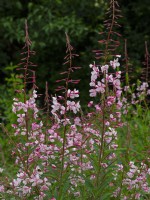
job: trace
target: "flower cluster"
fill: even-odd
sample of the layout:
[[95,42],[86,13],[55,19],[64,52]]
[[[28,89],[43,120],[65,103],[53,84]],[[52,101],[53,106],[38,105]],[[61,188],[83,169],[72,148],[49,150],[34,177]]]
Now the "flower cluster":
[[[36,191],[36,195],[33,199],[44,199],[45,195],[45,191],[49,190],[51,184],[48,180],[44,174],[45,172],[43,166],[44,166],[46,161],[49,157],[47,153],[48,151],[48,146],[44,144],[44,138],[45,136],[42,131],[43,125],[42,121],[37,123],[38,113],[38,109],[35,101],[37,97],[37,93],[34,89],[31,97],[23,103],[18,100],[19,99],[14,99],[13,112],[17,114],[18,119],[17,120],[17,124],[13,124],[12,126],[15,130],[14,136],[18,136],[22,135],[24,138],[24,142],[20,142],[16,144],[16,148],[13,153],[16,154],[16,164],[20,166],[20,170],[17,174],[17,178],[12,181],[11,185],[12,189],[9,193],[13,193],[12,192],[20,197],[25,197],[32,196]],[[37,165],[43,165],[41,168]],[[39,162],[36,165],[37,161]]]
[[[93,88],[91,89],[90,90],[90,96],[92,97],[96,97],[98,93],[99,94],[104,94],[102,93],[106,92],[106,88],[108,84],[113,85],[113,86],[116,91],[116,95],[117,93],[118,97],[121,92],[121,84],[120,80],[121,76],[121,71],[116,70],[115,75],[111,74],[113,73],[109,74],[108,72],[110,68],[110,67],[114,67],[112,68],[115,69],[120,66],[120,63],[118,61],[118,57],[115,61],[115,58],[114,61],[110,61],[110,66],[108,65],[104,65],[100,67],[95,64],[90,64],[90,68],[92,69],[91,75],[91,79],[90,86]],[[96,80],[101,77],[100,76],[102,73],[103,77],[101,80]]]
[[[129,171],[125,173],[123,167],[123,165],[118,164],[117,167],[115,175],[114,173],[115,180],[120,176],[118,175],[120,172],[124,174],[124,177],[122,181],[122,188],[120,187],[118,187],[115,191],[112,196],[118,198],[119,195],[123,200],[132,199],[140,199],[142,198],[144,194],[150,194],[150,189],[148,181],[148,177],[150,176],[150,168],[145,164],[141,162],[140,166],[138,167],[136,166],[134,162],[130,161],[129,166]],[[128,196],[125,194],[127,194],[126,191],[128,191]]]
[[124,96],[124,102],[126,105],[127,108],[130,104],[131,103],[132,105],[136,105],[142,102],[142,101],[146,101],[145,100],[150,94],[149,84],[146,82],[141,82],[140,84],[139,82],[137,88],[135,84],[134,84],[131,86],[126,86],[125,85],[124,90],[128,95],[128,96],[130,95],[131,97],[129,98],[125,98]]

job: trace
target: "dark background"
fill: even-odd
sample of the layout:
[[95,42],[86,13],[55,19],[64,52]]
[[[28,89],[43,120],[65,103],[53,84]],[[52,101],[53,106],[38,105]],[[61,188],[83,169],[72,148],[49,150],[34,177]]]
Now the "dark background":
[[[0,90],[5,90],[6,78],[10,76],[10,73],[6,68],[11,65],[16,65],[19,63],[20,51],[24,44],[24,25],[25,19],[28,19],[29,32],[32,43],[32,48],[37,52],[34,61],[38,66],[36,74],[37,74],[37,84],[40,88],[40,92],[44,93],[45,83],[46,79],[48,81],[50,93],[54,94],[55,82],[59,77],[59,73],[62,69],[62,64],[64,60],[66,44],[65,43],[65,31],[70,35],[71,42],[75,49],[75,51],[81,56],[76,59],[75,64],[83,69],[76,73],[77,78],[82,80],[79,85],[79,89],[81,90],[81,100],[83,104],[88,101],[88,95],[90,75],[89,64],[95,60],[92,50],[100,48],[99,44],[97,42],[99,38],[98,32],[103,31],[103,22],[105,19],[105,13],[108,6],[107,1],[101,0],[31,0],[0,0],[0,73],[1,77],[0,82]],[[120,52],[119,53],[124,54],[122,51],[124,43],[124,38],[128,38],[128,52],[132,66],[135,80],[140,77],[142,62],[144,59],[144,41],[150,42],[150,0],[119,0],[120,8],[122,11],[123,18],[119,22],[122,26],[119,31],[122,35]]]

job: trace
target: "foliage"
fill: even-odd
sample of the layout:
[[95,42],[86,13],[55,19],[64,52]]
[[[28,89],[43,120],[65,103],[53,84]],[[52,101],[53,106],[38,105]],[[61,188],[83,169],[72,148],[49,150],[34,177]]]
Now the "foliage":
[[[62,62],[64,55],[63,53],[65,49],[64,47],[65,41],[64,37],[66,32],[71,35],[74,40],[74,45],[81,55],[77,65],[82,63],[83,71],[82,76],[79,72],[79,77],[86,81],[89,73],[87,70],[87,62],[90,61],[90,47],[96,44],[95,34],[96,36],[97,31],[102,29],[103,14],[107,4],[102,1],[82,1],[82,2],[78,0],[74,2],[69,0],[61,1],[41,1],[28,1],[25,5],[25,3],[21,1],[17,1],[13,2],[7,1],[3,2],[4,7],[1,12],[0,24],[1,28],[1,38],[3,38],[3,42],[1,42],[1,48],[0,57],[2,65],[1,69],[4,74],[6,74],[3,66],[7,66],[12,60],[16,65],[18,61],[17,59],[16,50],[22,45],[24,32],[23,31],[23,26],[26,17],[28,19],[30,27],[30,31],[32,32],[32,47],[37,51],[38,55],[35,59],[35,63],[38,63],[39,66],[37,78],[38,84],[40,82],[42,93],[45,85],[44,79],[48,80],[51,86],[50,90],[54,92],[53,82],[58,78],[58,71],[61,71]],[[85,83],[81,84],[80,88],[87,84]],[[83,94],[83,99],[85,99],[87,95]],[[89,52],[88,55],[84,52]]]
[[[4,94],[1,96],[0,103],[0,111],[1,109],[0,118],[2,123],[7,124],[6,126],[9,131],[11,131],[11,125],[16,119],[15,115],[11,112],[12,110],[12,106],[13,100],[12,98],[15,94],[16,88],[22,89],[21,82],[20,78],[18,78],[14,71],[15,70],[17,66],[13,66],[11,63],[11,65],[6,67],[5,70],[6,74],[7,72],[7,77],[5,79],[6,84],[5,85],[1,85],[0,90],[1,88],[1,94]],[[19,88],[18,86],[19,84]]]

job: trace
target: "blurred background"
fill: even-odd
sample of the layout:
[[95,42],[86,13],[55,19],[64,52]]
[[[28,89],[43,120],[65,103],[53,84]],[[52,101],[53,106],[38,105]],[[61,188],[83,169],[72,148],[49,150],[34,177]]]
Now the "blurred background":
[[[44,93],[45,87],[45,81],[48,81],[50,93],[55,94],[55,81],[59,78],[59,74],[62,70],[62,64],[64,60],[66,46],[65,37],[65,31],[69,34],[72,46],[75,48],[75,52],[80,55],[75,61],[75,65],[83,68],[80,71],[76,72],[76,78],[82,80],[78,87],[81,92],[81,102],[84,106],[88,100],[88,96],[90,73],[89,64],[95,60],[92,50],[101,48],[98,43],[99,37],[98,33],[104,30],[103,22],[105,19],[105,13],[108,7],[108,1],[104,0],[10,0],[0,0],[0,81],[0,120],[5,121],[9,113],[8,108],[12,104],[12,100],[15,95],[14,93],[16,77],[15,78],[16,71],[15,70],[20,58],[20,52],[24,44],[24,27],[25,19],[28,19],[29,34],[32,41],[32,49],[36,51],[36,56],[34,57],[34,61],[38,66],[36,71],[37,79],[37,84],[39,88],[39,93]],[[150,0],[118,0],[123,17],[120,20],[121,27],[119,31],[122,35],[121,46],[118,53],[124,54],[123,49],[124,43],[124,39],[128,38],[128,52],[133,69],[134,77],[137,79],[140,75],[142,64],[144,60],[144,41],[146,40],[150,47]]]

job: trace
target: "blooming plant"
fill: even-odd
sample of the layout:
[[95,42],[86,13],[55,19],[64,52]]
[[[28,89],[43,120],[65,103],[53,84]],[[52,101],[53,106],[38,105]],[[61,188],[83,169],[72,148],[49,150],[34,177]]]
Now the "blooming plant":
[[[129,124],[129,120],[136,111],[135,107],[140,103],[144,112],[149,113],[148,109],[147,96],[150,95],[148,81],[149,69],[148,56],[148,51],[146,51],[147,66],[146,69],[146,80],[136,87],[129,84],[128,60],[126,56],[126,85],[122,84],[123,73],[121,70],[121,56],[116,52],[119,45],[119,40],[120,34],[113,29],[119,26],[117,20],[120,16],[119,6],[117,0],[111,0],[108,12],[109,16],[105,22],[106,32],[99,34],[105,38],[98,42],[104,47],[99,50],[94,50],[96,57],[96,61],[89,65],[91,71],[90,88],[89,92],[90,100],[87,105],[87,110],[84,114],[80,100],[80,92],[77,87],[80,80],[72,78],[72,74],[81,68],[74,65],[74,59],[78,56],[74,51],[67,33],[66,34],[66,53],[64,66],[65,70],[60,74],[61,78],[55,82],[60,85],[56,89],[56,94],[50,98],[48,91],[48,84],[46,81],[45,103],[42,109],[37,106],[38,92],[38,87],[36,86],[35,65],[31,60],[31,56],[36,54],[31,48],[32,41],[29,39],[27,21],[25,24],[25,45],[21,54],[23,57],[17,69],[21,71],[23,80],[23,88],[16,91],[24,98],[13,98],[12,112],[16,114],[16,122],[12,124],[14,136],[12,138],[6,129],[5,131],[10,140],[10,142],[13,146],[12,155],[15,159],[15,163],[17,170],[15,177],[7,178],[4,180],[0,181],[0,197],[7,200],[28,199],[42,200],[89,199],[96,200],[101,199],[149,199],[150,195],[150,160],[147,149],[149,137],[146,128],[145,137],[145,141],[147,144],[142,150],[147,152],[141,157],[138,152],[134,152],[135,148],[133,147],[132,140],[131,128]],[[0,174],[4,170],[0,167]],[[147,127],[147,121],[144,122]]]

